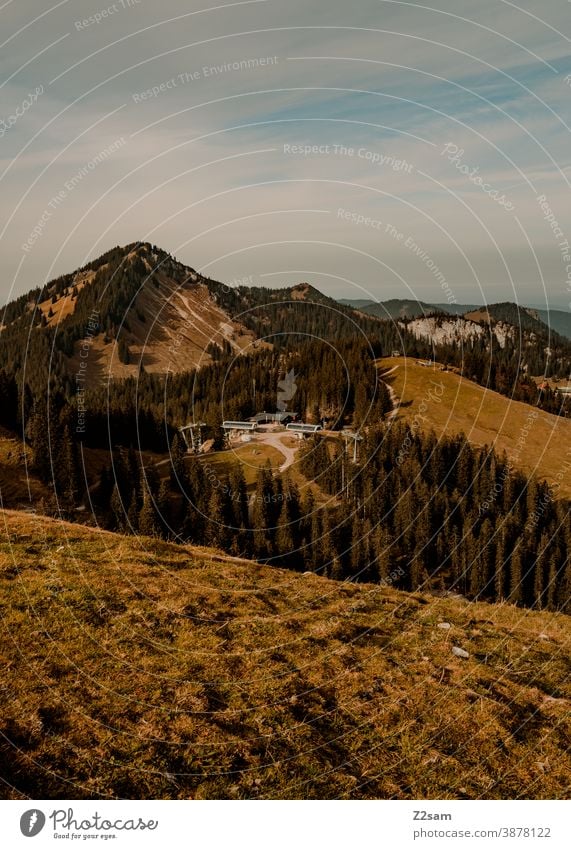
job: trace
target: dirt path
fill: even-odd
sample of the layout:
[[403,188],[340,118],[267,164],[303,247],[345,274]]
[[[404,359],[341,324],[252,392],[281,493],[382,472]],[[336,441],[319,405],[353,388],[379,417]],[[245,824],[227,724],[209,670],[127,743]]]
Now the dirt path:
[[387,420],[391,420],[397,415],[399,407],[400,401],[394,390],[390,384],[386,383],[383,379],[387,376],[395,372],[399,368],[398,364],[393,367],[381,375],[381,379],[386,384],[390,397],[393,407],[391,411],[387,414]]

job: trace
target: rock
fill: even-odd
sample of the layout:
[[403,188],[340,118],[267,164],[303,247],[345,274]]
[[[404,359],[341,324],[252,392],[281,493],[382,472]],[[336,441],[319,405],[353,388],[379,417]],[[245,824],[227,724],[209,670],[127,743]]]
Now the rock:
[[469,658],[469,653],[463,649],[456,646],[455,645],[452,649],[452,653],[457,657],[466,659]]
[[437,626],[439,628],[443,630],[448,630],[451,628],[451,624],[448,622],[439,622]]

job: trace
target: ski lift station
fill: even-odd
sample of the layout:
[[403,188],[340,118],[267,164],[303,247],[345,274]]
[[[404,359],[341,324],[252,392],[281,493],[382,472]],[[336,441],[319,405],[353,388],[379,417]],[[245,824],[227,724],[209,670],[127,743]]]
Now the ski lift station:
[[293,433],[297,434],[300,439],[318,432],[322,430],[322,424],[311,424],[296,422],[291,422],[286,425],[286,430]]
[[254,422],[259,425],[269,424],[274,423],[282,425],[286,425],[294,419],[294,414],[286,411],[284,412],[269,413],[265,412],[258,413],[250,418],[249,421]]
[[257,422],[253,421],[224,421],[222,425],[223,430],[227,433],[233,432],[242,433],[255,432],[257,427]]

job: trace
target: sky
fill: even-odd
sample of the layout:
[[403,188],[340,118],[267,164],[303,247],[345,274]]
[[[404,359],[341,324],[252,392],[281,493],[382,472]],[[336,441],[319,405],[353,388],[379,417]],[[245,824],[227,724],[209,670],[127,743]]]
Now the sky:
[[571,310],[571,215],[569,197],[571,182],[571,14],[567,0],[512,2],[505,0],[429,0],[417,3],[389,0],[244,0],[237,2],[122,0],[0,0],[0,234],[4,301],[82,265],[115,245],[149,240],[201,272],[232,285],[284,286],[306,280],[333,297],[473,303],[505,301]]

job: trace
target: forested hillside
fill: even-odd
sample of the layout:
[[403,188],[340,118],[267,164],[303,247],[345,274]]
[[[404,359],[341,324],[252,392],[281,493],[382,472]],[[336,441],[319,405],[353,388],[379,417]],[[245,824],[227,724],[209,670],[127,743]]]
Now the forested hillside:
[[[472,338],[433,343],[447,318],[436,315],[425,339],[416,320],[382,321],[340,306],[306,284],[283,290],[228,287],[202,277],[149,244],[117,248],[73,275],[55,281],[37,294],[37,304],[20,300],[6,312],[12,318],[0,335],[2,361],[0,425],[25,438],[28,467],[43,495],[33,506],[46,514],[95,523],[111,530],[213,545],[233,554],[343,580],[383,583],[388,577],[401,589],[455,590],[468,597],[568,612],[571,584],[567,555],[570,539],[568,502],[554,497],[546,482],[529,480],[488,447],[471,445],[462,435],[444,435],[437,440],[428,427],[410,428],[393,418],[391,393],[377,367],[381,354],[404,348],[409,358],[439,356],[441,364],[509,396],[566,416],[570,412],[559,392],[539,388],[528,375],[539,369],[563,368],[569,351],[561,340],[547,352],[535,326],[520,337],[509,323],[497,322],[495,336],[479,322],[466,322],[479,330]],[[122,340],[142,318],[141,284],[164,292],[167,281],[194,296],[206,292],[214,336],[194,337],[200,359],[194,368],[148,372],[141,359],[130,377],[83,385],[73,380],[68,367],[87,327],[116,347],[123,360],[130,358],[133,345]],[[212,453],[227,448],[221,422],[246,419],[258,411],[275,409],[278,386],[286,374],[294,375],[295,391],[288,403],[289,413],[326,428],[300,451],[290,474],[265,467],[247,485],[241,461],[212,464],[207,457],[189,456],[178,429],[192,421],[201,422]],[[520,366],[525,355],[527,374]]]
[[[338,303],[305,282],[290,288],[232,287],[202,276],[150,243],[138,243],[117,247],[72,274],[65,275],[21,297],[4,308],[0,336],[0,370],[16,380],[21,399],[28,388],[34,396],[45,392],[47,387],[69,400],[81,390],[102,386],[113,378],[137,377],[141,371],[156,374],[188,372],[193,366],[203,367],[222,354],[235,354],[269,347],[292,352],[311,337],[332,343],[355,338],[367,340],[384,354],[394,351],[413,357],[431,357],[460,369],[466,376],[518,400],[536,404],[553,413],[568,415],[563,399],[547,391],[539,393],[531,376],[563,378],[571,372],[571,343],[552,332],[532,314],[507,303],[489,308],[493,323],[502,322],[502,345],[493,334],[479,331],[491,321],[488,314],[471,323],[479,332],[442,339],[435,332],[418,333],[413,315],[428,306],[401,301],[374,306],[377,317]],[[89,353],[82,364],[80,353],[82,344]],[[444,314],[433,320],[446,321]]]

